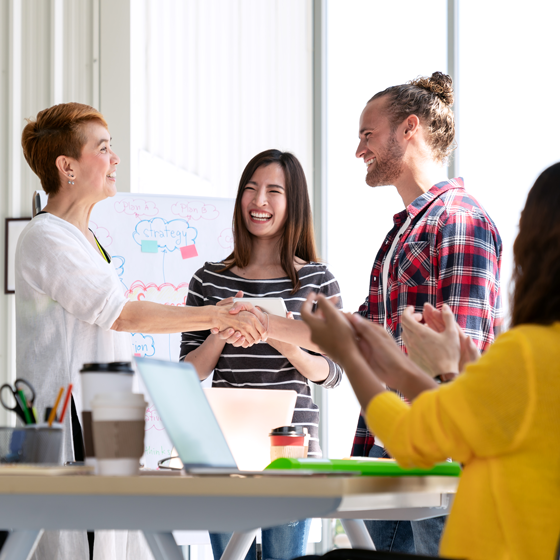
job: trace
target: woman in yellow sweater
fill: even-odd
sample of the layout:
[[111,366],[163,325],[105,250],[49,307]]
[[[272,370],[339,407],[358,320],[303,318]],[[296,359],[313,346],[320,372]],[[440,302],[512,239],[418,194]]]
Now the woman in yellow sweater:
[[[559,162],[543,172],[531,190],[521,216],[519,233],[514,245],[515,264],[511,330],[501,335],[485,354],[467,367],[451,384],[439,385],[416,364],[402,353],[382,327],[363,320],[359,315],[345,316],[324,298],[318,300],[319,313],[311,313],[312,297],[306,302],[301,314],[312,330],[312,340],[345,369],[373,432],[379,436],[392,456],[404,467],[428,467],[449,457],[465,464],[458,491],[440,546],[442,556],[472,560],[554,560],[560,536],[560,219],[560,166]],[[475,358],[466,338],[457,327],[450,309],[444,306],[440,312],[427,308],[424,314],[431,326],[420,324],[410,308],[404,313],[403,324],[407,346],[413,357],[434,374],[460,373],[460,364]],[[413,403],[409,406],[385,388],[385,384],[401,392]]]

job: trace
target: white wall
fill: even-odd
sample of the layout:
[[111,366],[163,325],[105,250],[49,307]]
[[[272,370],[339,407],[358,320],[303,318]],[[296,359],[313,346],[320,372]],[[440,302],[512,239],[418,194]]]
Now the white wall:
[[[95,0],[0,0],[0,218],[1,276],[3,284],[4,272],[4,223],[6,217],[23,217],[31,215],[31,199],[33,191],[40,187],[39,181],[25,162],[21,149],[21,135],[25,118],[35,116],[38,111],[58,102],[75,101],[92,104],[94,99],[93,28]],[[3,286],[0,295],[0,383],[15,377],[15,340],[14,295],[4,295]],[[13,420],[5,415],[4,409],[0,406],[0,424]]]
[[[381,0],[348,0],[342,3],[337,0],[328,0],[328,87],[327,137],[328,201],[328,263],[340,283],[345,311],[355,312],[368,294],[371,269],[378,250],[386,234],[393,227],[393,215],[405,208],[394,187],[371,188],[365,184],[365,165],[355,157],[358,140],[359,118],[366,103],[374,94],[390,86],[403,83],[420,75],[429,75],[436,70],[447,71],[446,0],[403,0],[396,2]],[[343,384],[334,391],[328,391],[329,451],[331,457],[349,456],[358,418],[359,406],[348,381],[344,379]]]
[[560,89],[558,25],[560,18],[560,3],[543,0],[535,0],[528,5],[519,1],[510,3],[471,0],[461,4],[460,17],[462,28],[460,39],[461,97],[460,120],[460,173],[465,176],[466,186],[480,201],[495,221],[502,237],[504,249],[502,268],[502,292],[505,309],[509,309],[510,278],[513,270],[512,246],[518,229],[520,213],[525,203],[527,194],[539,174],[547,167],[560,160],[560,138],[555,128],[558,93]]

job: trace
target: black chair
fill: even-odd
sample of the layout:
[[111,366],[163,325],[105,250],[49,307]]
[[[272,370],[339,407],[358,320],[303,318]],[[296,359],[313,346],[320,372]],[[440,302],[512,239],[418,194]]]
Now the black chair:
[[[361,549],[335,549],[321,556],[310,555],[301,557],[294,560],[426,560],[436,558],[425,556],[391,552],[365,550]],[[441,557],[436,557],[440,560],[447,560]]]

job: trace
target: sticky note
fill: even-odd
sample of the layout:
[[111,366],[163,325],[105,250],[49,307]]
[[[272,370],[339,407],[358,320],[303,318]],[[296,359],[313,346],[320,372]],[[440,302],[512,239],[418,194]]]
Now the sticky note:
[[141,357],[141,353],[134,353],[134,356],[137,357]]
[[198,253],[195,245],[193,243],[192,245],[184,246],[180,248],[181,254],[183,259],[186,259],[198,256]]
[[158,244],[156,240],[142,240],[141,243],[141,251],[147,253],[157,253],[158,251]]

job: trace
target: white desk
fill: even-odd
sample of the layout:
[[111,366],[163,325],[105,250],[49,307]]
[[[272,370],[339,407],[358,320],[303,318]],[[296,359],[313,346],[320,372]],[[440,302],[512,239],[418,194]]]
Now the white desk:
[[[246,534],[259,527],[270,527],[309,517],[367,517],[374,511],[393,512],[402,509],[432,507],[442,504],[442,495],[455,494],[459,479],[452,477],[224,477],[189,477],[147,476],[125,477],[83,476],[22,476],[0,475],[0,528],[13,530],[0,554],[0,560],[26,560],[32,552],[43,530],[142,530],[156,560],[183,560],[182,554],[172,537],[171,530],[208,530],[214,532],[238,532]],[[236,551],[237,558],[245,545]]]

